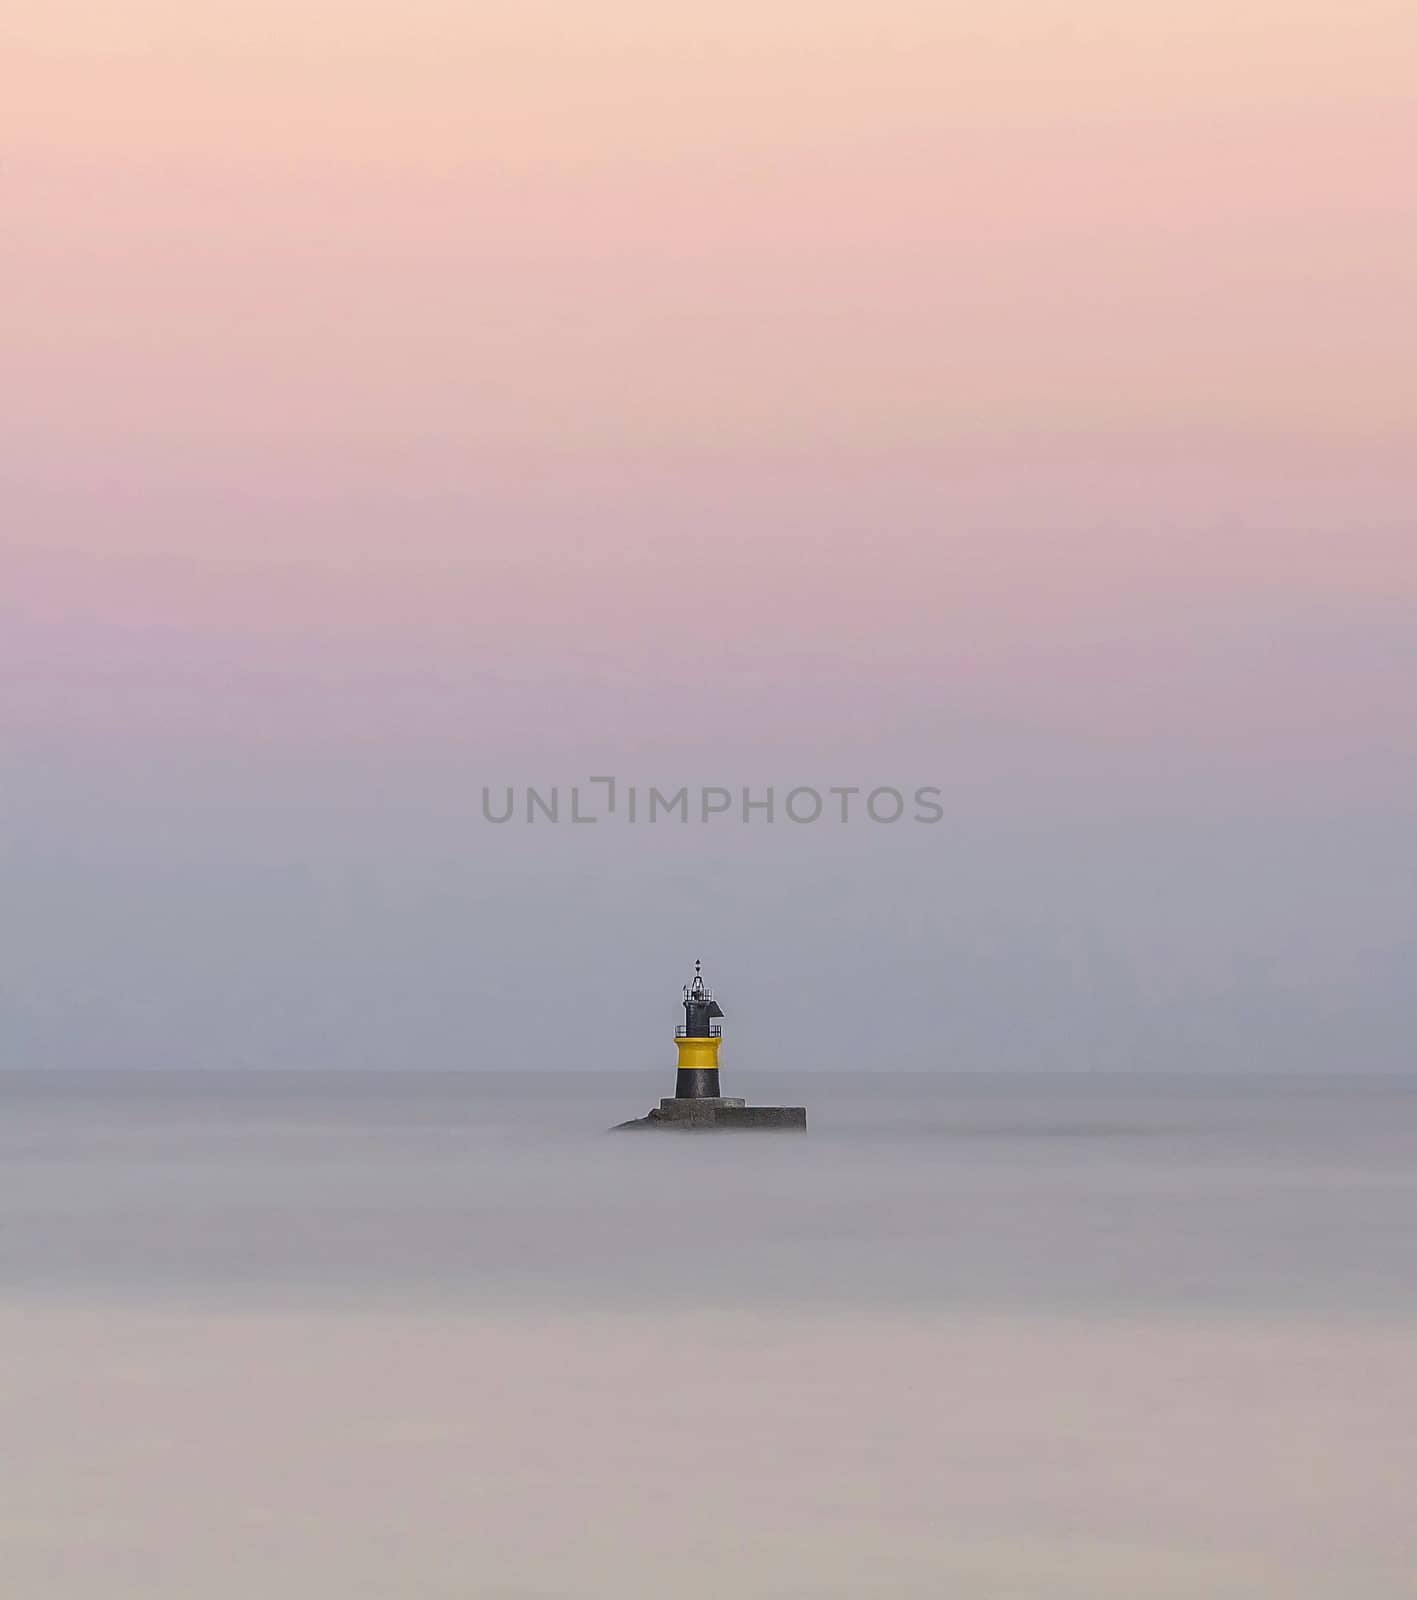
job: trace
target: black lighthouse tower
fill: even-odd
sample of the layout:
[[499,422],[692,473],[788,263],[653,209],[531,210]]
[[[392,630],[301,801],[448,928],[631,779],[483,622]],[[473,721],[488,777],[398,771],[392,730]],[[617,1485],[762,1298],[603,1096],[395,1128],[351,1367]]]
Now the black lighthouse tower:
[[696,961],[694,978],[683,989],[684,1024],[675,1029],[678,1058],[675,1099],[720,1098],[718,1059],[721,1031],[716,1022],[725,1014],[702,979],[701,961]]
[[798,1106],[748,1106],[742,1098],[722,1096],[720,1089],[719,1055],[724,1012],[703,980],[701,963],[696,960],[693,978],[683,989],[684,1021],[674,1029],[678,1057],[675,1096],[663,1098],[646,1116],[617,1125],[621,1128],[657,1128],[688,1132],[755,1130],[806,1131],[806,1108]]

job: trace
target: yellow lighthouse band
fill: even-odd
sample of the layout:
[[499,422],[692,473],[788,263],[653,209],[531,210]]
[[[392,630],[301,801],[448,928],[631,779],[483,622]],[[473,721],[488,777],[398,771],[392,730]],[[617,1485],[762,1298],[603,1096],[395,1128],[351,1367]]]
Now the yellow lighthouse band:
[[717,1071],[719,1047],[722,1041],[720,1037],[680,1037],[675,1041],[678,1052],[678,1070],[682,1072],[687,1070],[700,1071]]

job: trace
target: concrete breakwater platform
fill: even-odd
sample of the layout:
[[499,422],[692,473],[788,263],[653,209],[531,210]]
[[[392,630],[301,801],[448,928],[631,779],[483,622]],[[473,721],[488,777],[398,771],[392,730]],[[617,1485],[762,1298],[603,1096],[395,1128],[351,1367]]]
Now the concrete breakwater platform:
[[741,1098],[714,1096],[701,1096],[693,1098],[665,1098],[645,1116],[616,1125],[616,1129],[662,1128],[682,1132],[740,1131],[807,1131],[806,1107],[750,1106]]

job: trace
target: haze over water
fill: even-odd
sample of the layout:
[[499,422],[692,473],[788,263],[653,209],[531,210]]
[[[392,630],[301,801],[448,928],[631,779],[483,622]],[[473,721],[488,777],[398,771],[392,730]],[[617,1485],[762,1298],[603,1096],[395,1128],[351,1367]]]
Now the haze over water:
[[0,1587],[52,1600],[379,1596],[763,1596],[1365,1597],[1408,1600],[1417,1563],[1409,1494],[1417,1469],[1417,1088],[1404,1079],[765,1074],[742,1070],[733,1086],[754,1100],[805,1099],[813,1120],[807,1139],[602,1133],[663,1092],[663,1074],[11,1074],[0,1079],[4,1459],[0,1474]]

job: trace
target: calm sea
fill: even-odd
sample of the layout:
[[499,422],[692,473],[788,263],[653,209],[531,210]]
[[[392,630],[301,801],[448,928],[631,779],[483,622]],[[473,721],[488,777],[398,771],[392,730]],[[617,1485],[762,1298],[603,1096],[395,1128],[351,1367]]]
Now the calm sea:
[[18,1600],[346,1600],[350,1597],[850,1596],[1411,1600],[1417,1587],[1417,1079],[744,1074],[731,1087],[754,1100],[808,1104],[809,1136],[606,1133],[664,1093],[663,1075],[338,1074],[0,1074],[0,1594]]

